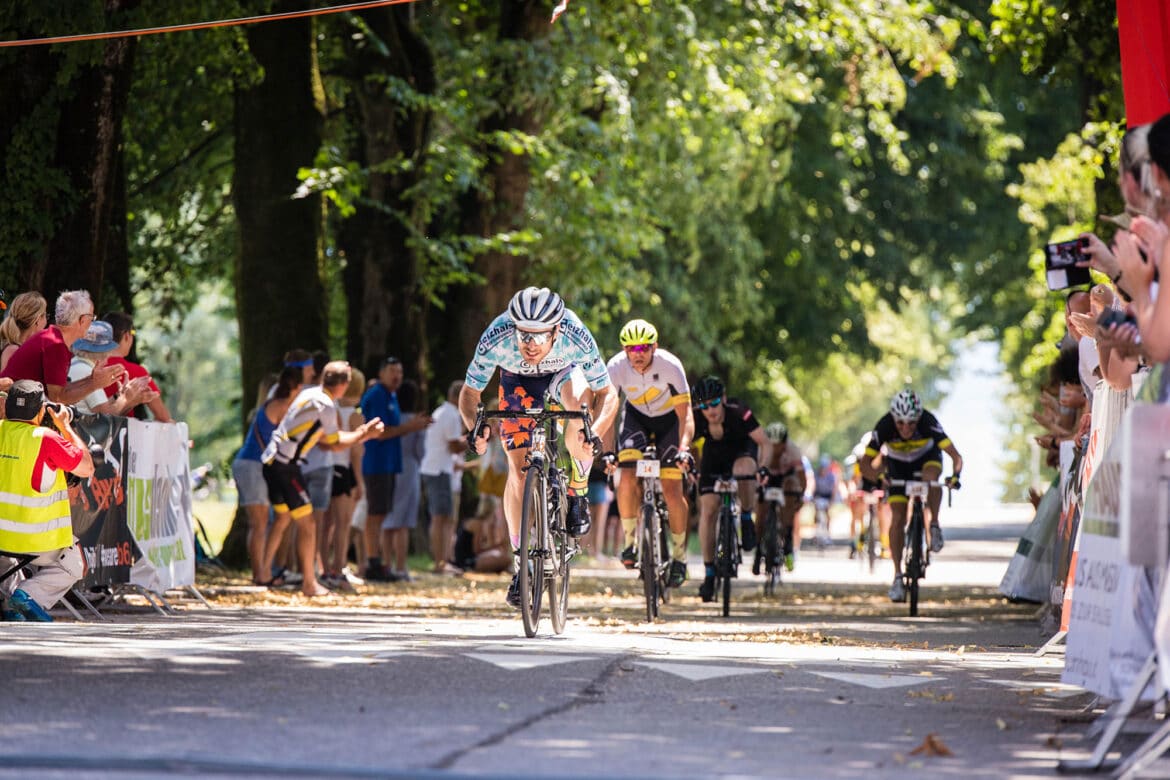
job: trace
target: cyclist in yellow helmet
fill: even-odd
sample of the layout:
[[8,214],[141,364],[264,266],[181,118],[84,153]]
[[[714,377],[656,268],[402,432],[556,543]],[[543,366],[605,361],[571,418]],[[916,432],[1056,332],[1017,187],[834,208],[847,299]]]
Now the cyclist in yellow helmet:
[[618,336],[623,349],[608,361],[607,368],[612,382],[625,397],[623,420],[617,441],[618,462],[623,471],[617,487],[617,499],[625,543],[620,559],[630,570],[637,565],[636,525],[641,498],[637,479],[633,478],[633,468],[647,444],[654,444],[662,466],[660,476],[663,494],[668,510],[672,544],[669,586],[678,588],[686,579],[686,535],[688,508],[683,489],[683,472],[691,466],[689,448],[694,432],[694,421],[685,369],[677,357],[659,346],[657,329],[643,318],[627,322]]

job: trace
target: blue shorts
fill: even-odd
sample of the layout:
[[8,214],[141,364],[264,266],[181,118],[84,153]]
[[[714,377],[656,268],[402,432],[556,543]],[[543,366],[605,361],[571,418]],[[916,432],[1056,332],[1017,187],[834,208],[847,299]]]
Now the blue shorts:
[[313,511],[325,511],[329,506],[332,496],[333,467],[331,466],[303,473],[306,484],[311,500]]
[[431,516],[437,516],[452,517],[454,505],[450,474],[441,473],[436,475],[421,474],[422,485],[425,492],[428,510]]
[[269,507],[268,487],[263,475],[263,464],[257,460],[238,459],[232,462],[232,472],[237,488],[239,506],[243,507],[255,505]]

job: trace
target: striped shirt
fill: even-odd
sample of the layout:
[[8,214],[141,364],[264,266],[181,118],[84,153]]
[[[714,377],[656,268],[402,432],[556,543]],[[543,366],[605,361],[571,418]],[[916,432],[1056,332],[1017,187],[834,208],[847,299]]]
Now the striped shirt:
[[261,457],[263,463],[302,463],[310,450],[319,442],[334,443],[338,441],[339,435],[337,406],[333,398],[318,384],[304,389],[298,394],[274,432]]

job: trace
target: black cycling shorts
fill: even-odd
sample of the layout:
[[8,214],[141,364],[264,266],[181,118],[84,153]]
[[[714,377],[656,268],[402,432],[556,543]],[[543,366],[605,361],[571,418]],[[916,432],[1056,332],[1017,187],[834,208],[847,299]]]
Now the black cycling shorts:
[[627,405],[618,442],[618,459],[620,467],[632,469],[643,454],[644,449],[650,444],[654,444],[662,467],[660,475],[661,479],[681,479],[682,475],[676,464],[678,454],[679,434],[679,420],[677,414],[673,412],[656,417],[650,417]]
[[[941,473],[942,462],[942,451],[936,446],[915,460],[911,462],[888,459],[886,465],[887,477],[892,480],[911,480],[920,479],[922,470],[930,465],[937,466]],[[906,503],[905,485],[893,486],[891,485],[887,493],[887,499],[889,503]]]

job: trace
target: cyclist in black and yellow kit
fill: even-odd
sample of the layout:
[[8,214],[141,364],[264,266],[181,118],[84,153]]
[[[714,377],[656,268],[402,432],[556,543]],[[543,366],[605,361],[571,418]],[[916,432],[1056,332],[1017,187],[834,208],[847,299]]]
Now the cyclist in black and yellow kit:
[[[946,452],[952,460],[953,475],[949,480],[957,489],[963,462],[962,458],[934,415],[924,409],[918,396],[909,388],[899,392],[892,400],[889,412],[880,419],[871,435],[863,456],[859,460],[862,474],[869,479],[878,479],[878,470],[873,463],[884,446],[885,473],[888,479],[938,481],[942,471],[942,451]],[[906,600],[902,579],[902,556],[907,515],[907,498],[903,486],[890,486],[888,493],[892,514],[890,533],[890,550],[895,569],[894,581],[889,591],[890,600],[897,602]],[[943,549],[943,536],[938,520],[941,501],[941,489],[931,488],[926,509],[931,551],[937,553]]]

